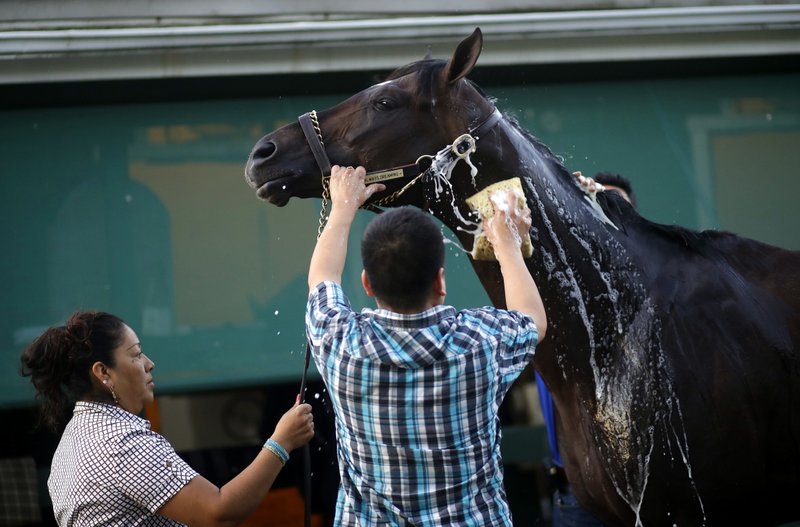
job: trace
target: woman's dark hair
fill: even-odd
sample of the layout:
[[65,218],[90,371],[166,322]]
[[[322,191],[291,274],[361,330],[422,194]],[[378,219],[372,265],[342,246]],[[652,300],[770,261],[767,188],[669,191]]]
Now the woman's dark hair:
[[443,236],[440,229],[428,214],[411,207],[403,207],[385,212],[379,215],[368,225],[361,242],[361,252],[364,269],[373,291],[377,298],[393,309],[402,310],[416,309],[423,307],[438,273],[444,262],[444,247]]
[[41,417],[43,422],[54,430],[68,418],[75,401],[84,398],[103,401],[111,399],[110,394],[96,389],[91,379],[91,367],[97,360],[111,367],[115,365],[113,350],[121,344],[125,324],[123,320],[109,313],[92,311],[78,311],[70,317],[64,326],[51,327],[33,341],[21,354],[21,372],[23,376],[30,376],[41,405]]

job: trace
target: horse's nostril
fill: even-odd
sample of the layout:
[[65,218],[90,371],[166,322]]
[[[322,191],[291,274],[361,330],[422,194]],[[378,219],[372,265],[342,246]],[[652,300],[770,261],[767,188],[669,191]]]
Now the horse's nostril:
[[252,157],[254,161],[260,161],[267,160],[273,156],[274,156],[277,151],[277,146],[273,141],[269,141],[259,146],[253,151]]

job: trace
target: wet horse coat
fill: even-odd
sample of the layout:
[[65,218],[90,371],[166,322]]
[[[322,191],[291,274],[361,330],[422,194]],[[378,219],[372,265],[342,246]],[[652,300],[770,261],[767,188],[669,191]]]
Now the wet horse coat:
[[[386,181],[388,189],[372,199],[388,206],[411,204],[432,212],[453,231],[467,250],[472,246],[474,225],[463,200],[493,182],[520,176],[533,219],[531,234],[535,250],[527,264],[541,292],[548,315],[548,332],[533,361],[552,393],[560,420],[559,441],[568,477],[580,502],[609,525],[771,525],[800,518],[800,320],[800,254],[722,232],[698,232],[650,223],[613,193],[598,195],[599,211],[578,187],[570,173],[546,146],[506,116],[476,134],[475,152],[458,162],[438,154],[431,169],[412,183],[407,177]],[[478,128],[495,110],[492,102],[465,78],[478,59],[483,41],[479,29],[459,45],[449,61],[424,60],[398,69],[386,80],[319,114],[318,127],[328,157],[335,163],[379,169],[412,163],[421,154],[435,155],[465,132]],[[283,207],[291,197],[320,197],[324,191],[320,171],[299,124],[290,124],[258,140],[248,160],[245,177],[261,198]],[[495,305],[504,306],[501,276],[496,262],[472,262],[477,275]]]

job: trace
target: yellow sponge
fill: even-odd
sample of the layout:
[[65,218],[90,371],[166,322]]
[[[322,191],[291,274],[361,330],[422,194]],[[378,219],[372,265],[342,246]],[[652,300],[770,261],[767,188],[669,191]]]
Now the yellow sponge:
[[[485,188],[467,199],[467,203],[479,216],[488,218],[493,216],[494,208],[490,198],[495,192],[513,190],[517,196],[518,200],[517,206],[522,209],[526,204],[520,178],[517,177],[497,182]],[[474,260],[496,260],[493,247],[482,231],[475,237],[471,254]],[[530,236],[527,232],[523,237],[521,250],[525,258],[531,257],[533,251]]]

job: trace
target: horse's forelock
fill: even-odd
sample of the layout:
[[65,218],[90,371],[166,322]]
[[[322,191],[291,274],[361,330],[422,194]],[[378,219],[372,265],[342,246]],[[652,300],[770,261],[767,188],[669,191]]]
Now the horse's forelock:
[[446,61],[435,59],[424,59],[406,65],[396,69],[385,79],[388,81],[396,80],[411,74],[415,74],[415,92],[417,97],[415,101],[417,105],[425,105],[434,99],[434,94],[440,74],[446,65]]
[[443,60],[437,59],[425,59],[407,64],[403,66],[399,67],[389,74],[386,80],[394,80],[410,74],[420,72],[424,70],[432,70],[437,72],[443,68],[447,63]]

